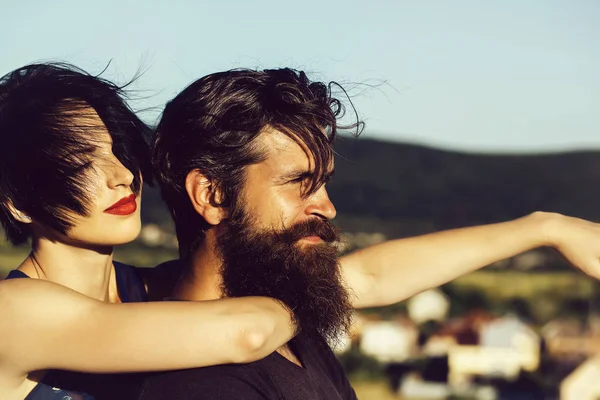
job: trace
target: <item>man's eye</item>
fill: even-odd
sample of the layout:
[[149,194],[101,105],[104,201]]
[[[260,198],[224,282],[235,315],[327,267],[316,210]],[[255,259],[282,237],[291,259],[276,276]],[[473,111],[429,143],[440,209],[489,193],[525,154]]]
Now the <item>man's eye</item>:
[[298,178],[293,179],[288,182],[288,183],[293,184],[303,183],[304,182],[306,178],[302,177],[298,177]]

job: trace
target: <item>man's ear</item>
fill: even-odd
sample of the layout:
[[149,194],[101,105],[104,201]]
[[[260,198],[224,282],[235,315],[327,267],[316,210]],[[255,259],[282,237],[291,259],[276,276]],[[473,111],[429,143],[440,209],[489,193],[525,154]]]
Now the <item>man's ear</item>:
[[220,198],[220,193],[216,193],[212,181],[208,178],[198,169],[194,169],[187,174],[185,182],[186,191],[194,209],[211,225],[217,225],[225,218],[225,210],[221,207],[215,204],[215,199]]
[[32,220],[30,216],[29,216],[25,213],[17,209],[12,202],[13,201],[7,201],[5,204],[9,211],[13,217],[13,218],[22,223],[26,223],[27,224],[32,223]]

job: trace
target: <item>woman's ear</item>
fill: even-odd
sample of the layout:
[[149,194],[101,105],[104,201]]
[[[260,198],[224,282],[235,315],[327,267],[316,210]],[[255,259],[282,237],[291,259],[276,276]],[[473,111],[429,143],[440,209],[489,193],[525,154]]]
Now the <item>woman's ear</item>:
[[188,196],[196,212],[203,217],[205,221],[212,225],[217,225],[223,220],[225,213],[223,208],[216,204],[214,200],[220,198],[220,193],[216,192],[212,181],[208,178],[198,169],[194,169],[186,175],[185,185]]

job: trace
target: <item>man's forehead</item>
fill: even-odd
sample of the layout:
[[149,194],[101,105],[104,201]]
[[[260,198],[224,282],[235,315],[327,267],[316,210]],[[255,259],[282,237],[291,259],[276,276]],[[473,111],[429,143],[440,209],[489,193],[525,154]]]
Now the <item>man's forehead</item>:
[[[267,159],[265,161],[271,164],[279,170],[288,171],[301,169],[305,171],[312,171],[315,167],[314,158],[307,145],[303,142],[301,138],[296,139],[291,137],[287,134],[273,127],[267,127],[262,132],[259,138],[263,147],[267,155]],[[333,158],[326,170],[333,170]]]
[[302,141],[300,140],[297,141],[293,139],[288,135],[280,130],[272,127],[266,127],[261,133],[259,139],[261,140],[263,145],[267,146],[268,149],[272,149],[276,152],[283,151],[289,151],[299,150],[304,152],[304,147],[306,147]]

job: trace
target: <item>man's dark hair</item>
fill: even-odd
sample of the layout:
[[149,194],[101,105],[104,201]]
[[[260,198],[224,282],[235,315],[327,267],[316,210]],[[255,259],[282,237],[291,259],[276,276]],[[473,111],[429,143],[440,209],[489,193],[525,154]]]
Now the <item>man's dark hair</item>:
[[285,68],[259,71],[243,69],[233,70],[208,75],[194,82],[168,103],[158,124],[152,157],[155,174],[160,184],[163,196],[174,219],[181,257],[187,257],[204,238],[204,231],[210,227],[203,218],[194,210],[186,192],[185,181],[188,172],[198,169],[211,180],[213,194],[219,191],[218,205],[231,209],[235,207],[237,198],[243,186],[246,166],[262,161],[266,155],[255,144],[255,139],[267,128],[277,129],[299,143],[314,161],[314,175],[304,189],[307,196],[316,191],[325,182],[333,156],[331,144],[339,128],[352,129],[358,134],[363,127],[360,121],[341,127],[338,123],[345,110],[342,102],[332,95],[332,87],[342,88],[335,83],[311,82],[304,72]]
[[89,115],[90,108],[96,112],[112,137],[113,152],[120,162],[134,174],[133,190],[137,193],[140,189],[142,176],[145,181],[151,180],[151,165],[148,146],[151,131],[135,114],[124,101],[126,86],[118,86],[106,80],[65,63],[39,63],[25,66],[0,77],[0,218],[8,239],[13,244],[25,243],[31,234],[30,225],[22,223],[15,219],[9,210],[10,203],[36,221],[65,235],[73,225],[73,213],[84,216],[89,212],[88,207],[91,200],[85,189],[85,174],[91,165],[99,128],[79,117]]

